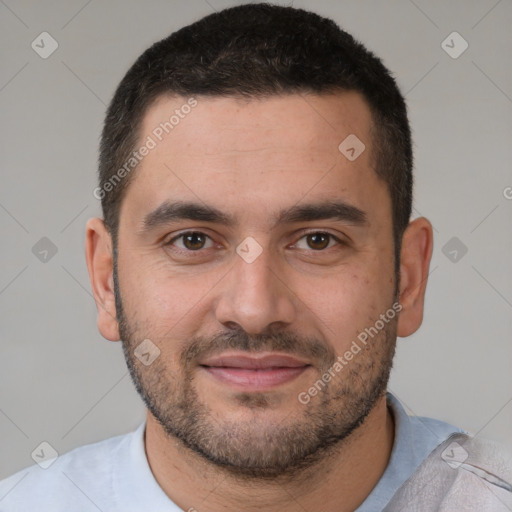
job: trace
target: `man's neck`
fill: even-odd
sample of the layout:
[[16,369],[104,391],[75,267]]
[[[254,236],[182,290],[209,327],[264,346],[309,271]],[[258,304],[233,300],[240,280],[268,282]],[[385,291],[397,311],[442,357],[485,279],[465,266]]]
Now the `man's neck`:
[[326,512],[342,512],[355,510],[371,492],[383,474],[389,461],[394,440],[394,424],[391,412],[387,408],[385,395],[376,405],[362,425],[318,464],[295,481],[280,482],[278,478],[272,481],[241,480],[224,472],[187,448],[183,447],[178,440],[170,440],[154,417],[148,411],[145,438],[146,453],[150,467],[157,482],[170,499],[185,511],[218,512],[229,510],[260,511],[263,507],[266,512],[291,512],[320,509]]

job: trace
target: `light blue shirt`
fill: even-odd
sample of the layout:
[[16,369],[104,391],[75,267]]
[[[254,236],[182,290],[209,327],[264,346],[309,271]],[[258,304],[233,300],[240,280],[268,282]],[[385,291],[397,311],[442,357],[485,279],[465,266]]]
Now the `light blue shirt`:
[[395,425],[395,439],[389,463],[383,475],[368,497],[355,512],[379,512],[383,510],[394,494],[436,447],[448,438],[452,433],[464,431],[447,423],[434,419],[422,417],[408,416],[402,405],[392,394],[388,393],[387,397],[388,405],[393,414]]
[[[145,452],[144,441],[145,422],[134,432],[77,448],[66,454],[60,456],[46,469],[36,465],[21,471],[0,482],[0,512],[99,512],[181,512],[180,508],[172,502],[159,486],[150,469]],[[381,512],[393,495],[430,453],[453,432],[463,432],[457,428],[438,420],[408,416],[399,401],[388,392],[388,403],[395,419],[395,439],[389,464],[378,483],[356,512]],[[193,507],[194,497],[190,499]]]

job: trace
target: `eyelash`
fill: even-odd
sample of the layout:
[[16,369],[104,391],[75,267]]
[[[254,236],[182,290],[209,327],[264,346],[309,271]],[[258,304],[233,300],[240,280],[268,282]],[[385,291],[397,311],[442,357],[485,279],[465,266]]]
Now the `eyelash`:
[[[175,241],[183,238],[188,235],[195,234],[199,234],[204,236],[213,242],[213,240],[210,236],[203,232],[193,230],[195,231],[187,231],[180,234],[174,237],[163,245],[168,246],[172,246]],[[178,248],[174,248],[179,252],[185,252],[190,254],[193,253],[199,253],[204,251],[205,249],[203,248],[195,251],[187,249]]]
[[[309,235],[320,234],[326,235],[330,238],[329,243],[333,240],[336,242],[336,245],[345,246],[348,244],[347,243],[331,233],[324,231],[310,231],[302,234],[298,240],[292,245],[294,246],[301,240]],[[168,246],[173,246],[174,242],[178,240],[183,238],[188,235],[195,234],[203,235],[204,236],[213,242],[213,240],[210,236],[203,232],[199,231],[186,231],[174,237],[163,245]],[[183,253],[192,254],[197,253],[199,254],[210,248],[205,249],[203,248],[194,251],[194,250],[178,248],[174,247],[174,250]],[[324,252],[333,247],[328,245],[325,249],[315,250],[310,248],[309,251],[316,253]]]

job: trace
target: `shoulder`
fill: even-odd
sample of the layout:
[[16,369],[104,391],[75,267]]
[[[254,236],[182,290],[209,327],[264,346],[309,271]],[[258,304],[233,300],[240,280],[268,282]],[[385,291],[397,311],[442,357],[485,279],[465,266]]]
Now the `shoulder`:
[[484,510],[494,512],[512,510],[512,474],[511,455],[502,446],[490,441],[471,437],[465,434],[458,433],[451,436],[431,453],[414,474],[401,488],[396,494],[386,510],[397,512],[402,510],[410,512],[419,511],[425,512],[458,510],[477,511]]
[[14,512],[30,510],[37,510],[41,512],[64,510],[83,511],[98,510],[99,502],[108,503],[112,482],[113,466],[118,463],[120,454],[129,442],[132,433],[114,437],[95,443],[82,446],[51,460],[44,452],[44,447],[41,452],[41,462],[18,472],[0,482],[0,512]]
[[438,446],[454,433],[466,433],[464,430],[446,422],[433,418],[411,415],[408,414],[398,399],[389,392],[387,395],[387,403],[393,414],[395,425],[395,433],[396,433],[394,449],[401,458],[406,459],[413,460],[416,467]]

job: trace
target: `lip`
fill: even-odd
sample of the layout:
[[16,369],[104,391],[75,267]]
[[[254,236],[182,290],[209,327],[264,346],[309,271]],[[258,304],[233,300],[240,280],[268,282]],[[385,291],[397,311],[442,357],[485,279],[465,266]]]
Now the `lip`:
[[281,354],[224,354],[219,356],[215,356],[202,361],[200,365],[206,372],[217,380],[244,390],[261,391],[270,389],[293,380],[307,370],[311,365],[307,362],[293,356]]

